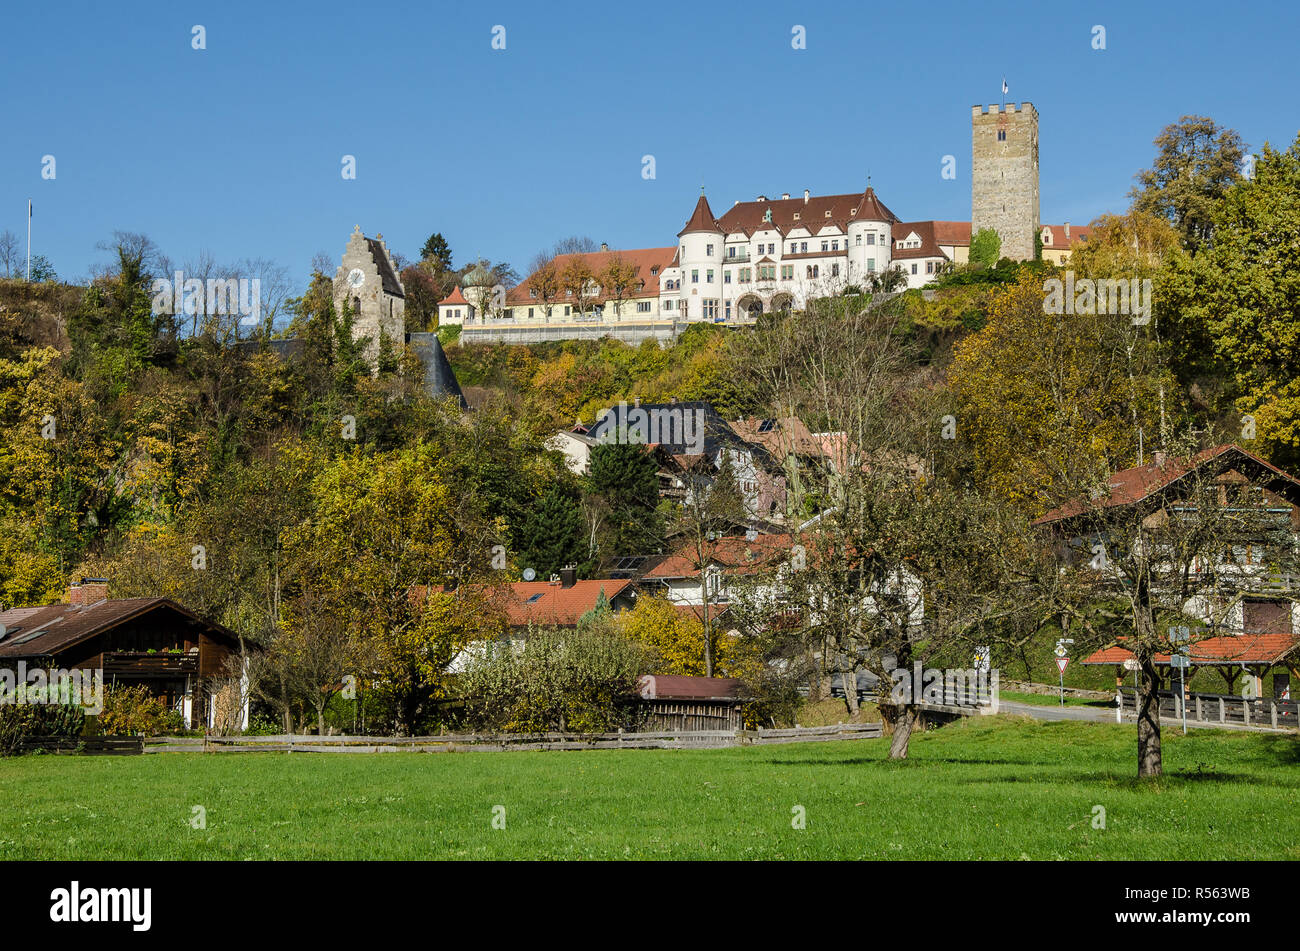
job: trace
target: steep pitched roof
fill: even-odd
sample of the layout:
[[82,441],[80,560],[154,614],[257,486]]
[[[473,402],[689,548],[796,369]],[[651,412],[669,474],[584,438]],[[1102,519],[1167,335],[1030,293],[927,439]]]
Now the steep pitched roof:
[[382,286],[384,292],[403,299],[405,295],[400,282],[386,251],[378,239],[365,238],[367,245],[378,269]]
[[678,233],[678,237],[691,233],[721,233],[718,222],[715,218],[705,196],[701,194],[691,216],[682,230]]
[[464,296],[458,284],[448,296],[438,302],[438,306],[447,305],[468,305],[469,303]]
[[431,396],[437,398],[452,396],[456,397],[462,409],[467,409],[468,405],[454,372],[448,360],[436,333],[411,333],[406,335],[406,342],[419,357],[425,370],[424,389]]

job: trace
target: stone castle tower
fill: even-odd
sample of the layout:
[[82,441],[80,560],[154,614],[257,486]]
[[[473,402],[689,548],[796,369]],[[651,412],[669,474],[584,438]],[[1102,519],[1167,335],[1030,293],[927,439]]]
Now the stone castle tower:
[[370,337],[366,356],[373,365],[378,354],[381,336],[386,336],[398,352],[405,342],[404,291],[381,234],[372,239],[365,237],[357,225],[350,238],[333,282],[336,309],[341,313],[346,304],[351,304],[354,316],[353,338]]
[[1029,260],[1035,256],[1035,238],[1040,222],[1038,116],[1032,103],[974,107],[972,111],[972,200],[971,222],[972,236],[981,228],[994,228],[1001,238],[1000,256],[1018,260]]

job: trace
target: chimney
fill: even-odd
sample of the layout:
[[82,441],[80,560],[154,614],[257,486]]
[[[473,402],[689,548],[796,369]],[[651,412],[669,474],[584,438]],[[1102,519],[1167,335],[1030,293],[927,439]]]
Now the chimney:
[[561,586],[564,588],[571,588],[575,586],[576,582],[576,567],[570,565],[562,568],[560,572]]
[[764,202],[768,200],[766,195],[761,194],[757,196],[756,201]]
[[603,252],[607,252],[609,249],[607,243],[602,242],[600,249]]
[[1158,468],[1164,468],[1166,461],[1166,453],[1163,451],[1157,451],[1153,453],[1153,459],[1154,465]]
[[82,606],[94,604],[107,599],[108,595],[108,580],[103,578],[83,578],[78,582],[73,582],[68,591],[68,604],[74,606]]
[[782,196],[782,200],[789,200],[790,198],[790,194],[788,193],[783,193]]
[[1068,240],[1070,236],[1070,221],[1066,220],[1063,227],[1064,233],[1065,238]]
[[735,200],[733,203],[733,207],[737,206],[740,204],[740,200]]
[[807,204],[810,199],[810,190],[805,188],[804,193],[804,203]]

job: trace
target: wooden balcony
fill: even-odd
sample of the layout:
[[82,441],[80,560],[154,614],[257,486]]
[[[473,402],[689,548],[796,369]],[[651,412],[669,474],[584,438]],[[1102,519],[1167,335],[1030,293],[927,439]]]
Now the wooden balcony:
[[180,677],[198,673],[199,655],[195,653],[178,654],[154,652],[114,652],[103,654],[103,665],[104,676],[156,677],[161,678]]

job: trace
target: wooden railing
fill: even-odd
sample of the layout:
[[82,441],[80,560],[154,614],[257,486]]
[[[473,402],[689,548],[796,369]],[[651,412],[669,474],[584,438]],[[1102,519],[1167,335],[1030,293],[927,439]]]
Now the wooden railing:
[[[1272,698],[1244,698],[1232,695],[1192,693],[1186,701],[1186,716],[1189,721],[1200,723],[1215,723],[1238,725],[1263,729],[1297,729],[1297,701]],[[1182,696],[1176,692],[1160,691],[1158,695],[1160,718],[1180,721],[1183,717]],[[1134,687],[1123,687],[1120,692],[1122,699],[1121,714],[1128,716],[1137,716],[1137,700]]]
[[163,652],[150,653],[146,652],[114,652],[103,654],[103,671],[106,676],[113,674],[128,674],[158,676],[184,675],[198,672],[198,653],[179,654]]

